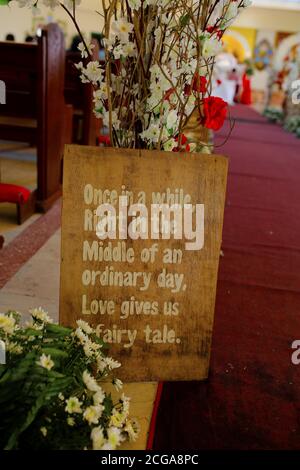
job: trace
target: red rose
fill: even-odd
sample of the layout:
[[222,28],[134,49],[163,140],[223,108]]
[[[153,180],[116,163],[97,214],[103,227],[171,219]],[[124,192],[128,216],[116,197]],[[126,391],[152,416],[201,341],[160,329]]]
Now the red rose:
[[216,131],[220,129],[223,125],[227,115],[228,104],[222,98],[216,97],[211,96],[204,99],[203,102],[204,119],[203,123],[206,128],[211,129]]

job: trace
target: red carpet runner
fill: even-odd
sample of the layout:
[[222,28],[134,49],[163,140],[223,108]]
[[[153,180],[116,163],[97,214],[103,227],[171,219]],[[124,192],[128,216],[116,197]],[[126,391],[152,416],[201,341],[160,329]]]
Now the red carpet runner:
[[[300,141],[276,126],[268,124],[264,119],[246,107],[236,107],[231,111],[237,119],[231,138],[224,147],[217,149],[217,153],[224,153],[230,157],[230,168],[223,240],[224,257],[221,259],[217,297],[210,377],[206,383],[165,383],[163,389],[158,411],[153,449],[300,449],[300,368],[291,364],[291,343],[296,339],[300,339],[300,216]],[[217,143],[224,142],[228,129],[224,128],[217,138]]]

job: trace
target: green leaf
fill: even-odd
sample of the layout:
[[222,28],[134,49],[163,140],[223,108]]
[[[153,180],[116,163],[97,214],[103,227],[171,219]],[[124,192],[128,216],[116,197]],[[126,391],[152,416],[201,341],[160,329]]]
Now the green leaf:
[[188,14],[184,15],[180,18],[180,23],[181,27],[186,27],[188,24],[190,20],[190,15]]
[[34,420],[42,406],[44,405],[45,401],[45,395],[40,395],[36,401],[34,405],[30,410],[23,424],[23,425],[18,428],[12,433],[4,450],[11,450],[15,448],[19,437],[30,425]]
[[39,393],[33,406],[32,406],[27,414],[23,424],[16,428],[9,438],[4,450],[10,450],[16,448],[18,441],[19,437],[34,421],[40,411],[44,405],[48,405],[49,400],[65,390],[71,385],[73,381],[73,377],[65,377],[54,380],[51,380],[41,393]]
[[49,355],[53,358],[68,358],[68,356],[69,356],[67,352],[53,347],[42,347],[41,349],[41,353],[47,355]]
[[111,396],[112,395],[107,395],[109,396],[106,396],[103,402],[104,410],[104,414],[108,416],[110,416],[110,415],[112,411],[113,406],[113,402]]
[[50,334],[53,334],[59,336],[69,336],[72,332],[73,330],[70,328],[63,327],[59,325],[55,324],[46,324],[45,327],[46,332]]
[[19,360],[17,364],[16,363],[14,367],[7,368],[6,372],[3,375],[0,380],[0,385],[5,383],[9,381],[17,381],[24,378],[26,375],[31,366],[33,365],[35,361],[37,356],[35,351],[31,351],[23,358]]
[[43,336],[43,332],[42,330],[38,330],[31,328],[27,328],[23,330],[20,330],[20,332],[17,332],[16,335],[20,336],[24,336],[28,337],[33,336]]

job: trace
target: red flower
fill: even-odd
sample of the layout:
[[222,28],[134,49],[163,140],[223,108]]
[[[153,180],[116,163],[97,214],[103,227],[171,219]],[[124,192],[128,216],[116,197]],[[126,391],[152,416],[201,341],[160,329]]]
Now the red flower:
[[170,98],[173,93],[174,93],[175,89],[173,88],[169,89],[165,94],[164,99],[166,101],[170,101]]
[[207,90],[207,80],[205,76],[200,76],[198,72],[196,72],[193,78],[192,83],[192,87],[193,91],[200,93],[205,93]]
[[187,138],[184,134],[180,134],[182,135],[179,135],[175,138],[176,142],[179,142],[179,138],[181,141],[181,145],[182,145],[186,144],[188,139]]
[[192,91],[200,93],[205,93],[207,90],[207,80],[205,76],[200,76],[198,72],[196,72],[192,80],[191,85],[186,85],[184,91],[184,92],[186,96],[190,96],[192,92]]
[[223,33],[223,31],[214,26],[208,26],[206,29],[207,32],[211,34],[216,33],[216,34],[219,40],[222,37]]
[[[186,142],[188,141],[187,137],[183,134],[180,135],[178,135],[175,139],[178,143],[180,138],[181,147],[175,147],[173,150],[173,152],[178,152],[183,151],[190,152],[190,145]],[[185,145],[185,149],[184,147]]]
[[213,26],[207,26],[206,31],[209,33],[213,33],[215,29],[215,27]]
[[111,144],[110,137],[107,135],[100,135],[98,138],[98,144],[104,144],[106,146],[110,146]]
[[190,96],[192,91],[192,89],[191,85],[185,85],[184,92],[185,96]]
[[216,131],[220,129],[223,125],[227,115],[228,104],[222,98],[216,97],[211,96],[204,99],[203,102],[204,119],[203,123],[206,128],[215,130]]

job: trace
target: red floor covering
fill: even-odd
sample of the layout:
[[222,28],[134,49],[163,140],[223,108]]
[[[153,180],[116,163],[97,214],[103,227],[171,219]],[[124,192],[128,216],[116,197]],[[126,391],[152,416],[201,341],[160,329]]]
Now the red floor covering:
[[[223,238],[223,249],[225,257],[221,258],[217,295],[210,376],[207,382],[164,383],[158,412],[153,449],[300,449],[300,367],[291,363],[291,343],[300,336],[300,141],[277,126],[271,125],[247,107],[236,106],[232,112],[237,120],[231,138],[219,152],[230,156],[230,166]],[[227,131],[226,126],[217,137],[217,144],[223,141]]]

